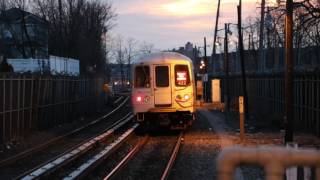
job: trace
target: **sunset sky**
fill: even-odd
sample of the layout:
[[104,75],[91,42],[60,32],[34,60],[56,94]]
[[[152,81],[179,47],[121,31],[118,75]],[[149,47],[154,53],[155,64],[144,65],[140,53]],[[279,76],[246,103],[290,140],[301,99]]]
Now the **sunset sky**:
[[[154,44],[154,48],[163,50],[175,48],[182,46],[189,41],[197,45],[203,45],[203,37],[206,36],[208,42],[212,42],[217,4],[218,0],[112,0],[113,7],[118,15],[116,27],[112,30],[114,34],[119,34],[126,38],[131,37],[137,40]],[[221,0],[221,16],[219,28],[223,28],[223,24],[229,22],[236,23],[237,13],[236,8],[239,0]],[[258,9],[256,8],[259,4],[260,0],[243,0],[243,14],[244,18],[250,16],[256,16]]]

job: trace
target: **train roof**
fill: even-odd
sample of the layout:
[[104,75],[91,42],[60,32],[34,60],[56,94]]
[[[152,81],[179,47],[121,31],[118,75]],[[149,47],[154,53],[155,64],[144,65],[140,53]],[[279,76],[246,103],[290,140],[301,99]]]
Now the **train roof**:
[[172,62],[176,63],[181,62],[188,62],[191,64],[192,64],[192,60],[186,56],[183,55],[178,53],[172,52],[162,52],[158,53],[154,53],[143,56],[140,57],[135,60],[134,60],[133,64],[149,63],[162,62],[162,63],[169,62],[169,60],[172,64]]

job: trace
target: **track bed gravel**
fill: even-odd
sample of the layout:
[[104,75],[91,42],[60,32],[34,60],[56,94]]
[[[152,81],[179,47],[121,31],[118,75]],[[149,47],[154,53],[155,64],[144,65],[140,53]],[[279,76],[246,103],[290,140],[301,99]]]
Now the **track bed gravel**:
[[98,111],[98,109],[96,114],[92,114],[89,116],[82,116],[77,119],[73,119],[72,122],[59,125],[43,131],[34,132],[33,134],[26,137],[17,141],[11,142],[7,144],[5,148],[0,147],[0,160],[4,159],[17,154],[21,152],[31,148],[39,144],[50,140],[60,135],[64,134],[80,127],[84,125],[89,123],[99,117],[113,110],[114,107],[110,106],[105,106],[104,110]]
[[220,149],[219,142],[219,138],[215,132],[212,129],[206,119],[202,118],[198,118],[198,120],[193,124],[192,128],[187,131],[185,136],[184,141],[177,159],[173,168],[170,174],[169,179],[192,179],[196,180],[201,179],[216,179],[217,175],[216,170],[215,160]]
[[163,132],[155,135],[151,135],[148,142],[138,154],[128,164],[120,173],[112,179],[117,179],[121,180],[126,179],[136,179],[143,180],[156,179],[160,179],[167,163],[169,159],[174,146],[178,136],[178,133],[172,132]]
[[127,155],[127,153],[143,138],[138,136],[132,135],[134,136],[129,137],[121,147],[114,153],[110,156],[101,164],[89,175],[84,179],[102,179],[106,176],[107,176],[109,172],[111,172],[114,167]]

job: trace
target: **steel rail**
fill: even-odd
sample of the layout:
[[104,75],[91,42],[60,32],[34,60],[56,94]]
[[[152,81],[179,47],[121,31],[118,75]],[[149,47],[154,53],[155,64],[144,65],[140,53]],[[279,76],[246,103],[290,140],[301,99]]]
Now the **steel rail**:
[[120,96],[116,101],[115,99],[114,104],[116,104],[123,99],[123,96]]
[[104,180],[107,180],[111,178],[125,166],[136,154],[138,152],[142,149],[142,148],[147,142],[149,138],[149,136],[145,136],[141,141],[139,141],[133,149],[119,162],[117,166],[113,168],[111,172],[106,176],[105,175]]
[[133,134],[134,130],[140,125],[137,123],[136,123],[129,129],[124,133],[117,139],[109,145],[105,147],[105,148],[83,164],[77,168],[67,176],[63,179],[65,180],[68,180],[79,179],[84,177],[110,155],[123,144],[128,137]]
[[38,179],[46,175],[52,174],[54,172],[58,169],[62,168],[76,159],[82,156],[87,152],[94,148],[98,144],[103,142],[108,138],[118,129],[124,125],[132,120],[133,116],[131,112],[123,118],[118,121],[106,129],[104,133],[97,136],[93,138],[89,138],[89,139],[74,147],[57,157],[25,173],[17,178],[18,179],[29,180],[34,179]]
[[121,108],[128,100],[129,98],[128,96],[120,105],[106,115],[102,116],[95,120],[89,123],[70,132],[63,135],[57,137],[48,141],[47,142],[24,151],[6,159],[0,161],[0,167],[13,163],[21,159],[41,150],[49,146],[50,145],[55,143],[62,139],[72,135],[89,127],[97,123],[111,115]]
[[161,180],[166,180],[168,177],[172,167],[175,161],[183,140],[184,134],[184,132],[182,131],[179,136],[175,146],[172,153],[169,161],[161,178]]

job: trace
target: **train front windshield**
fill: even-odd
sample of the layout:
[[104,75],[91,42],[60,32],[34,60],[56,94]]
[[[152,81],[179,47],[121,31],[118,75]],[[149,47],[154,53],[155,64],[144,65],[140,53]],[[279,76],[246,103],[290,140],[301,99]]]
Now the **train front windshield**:
[[134,87],[139,88],[149,88],[150,86],[150,70],[149,66],[137,66],[135,69],[135,76]]

